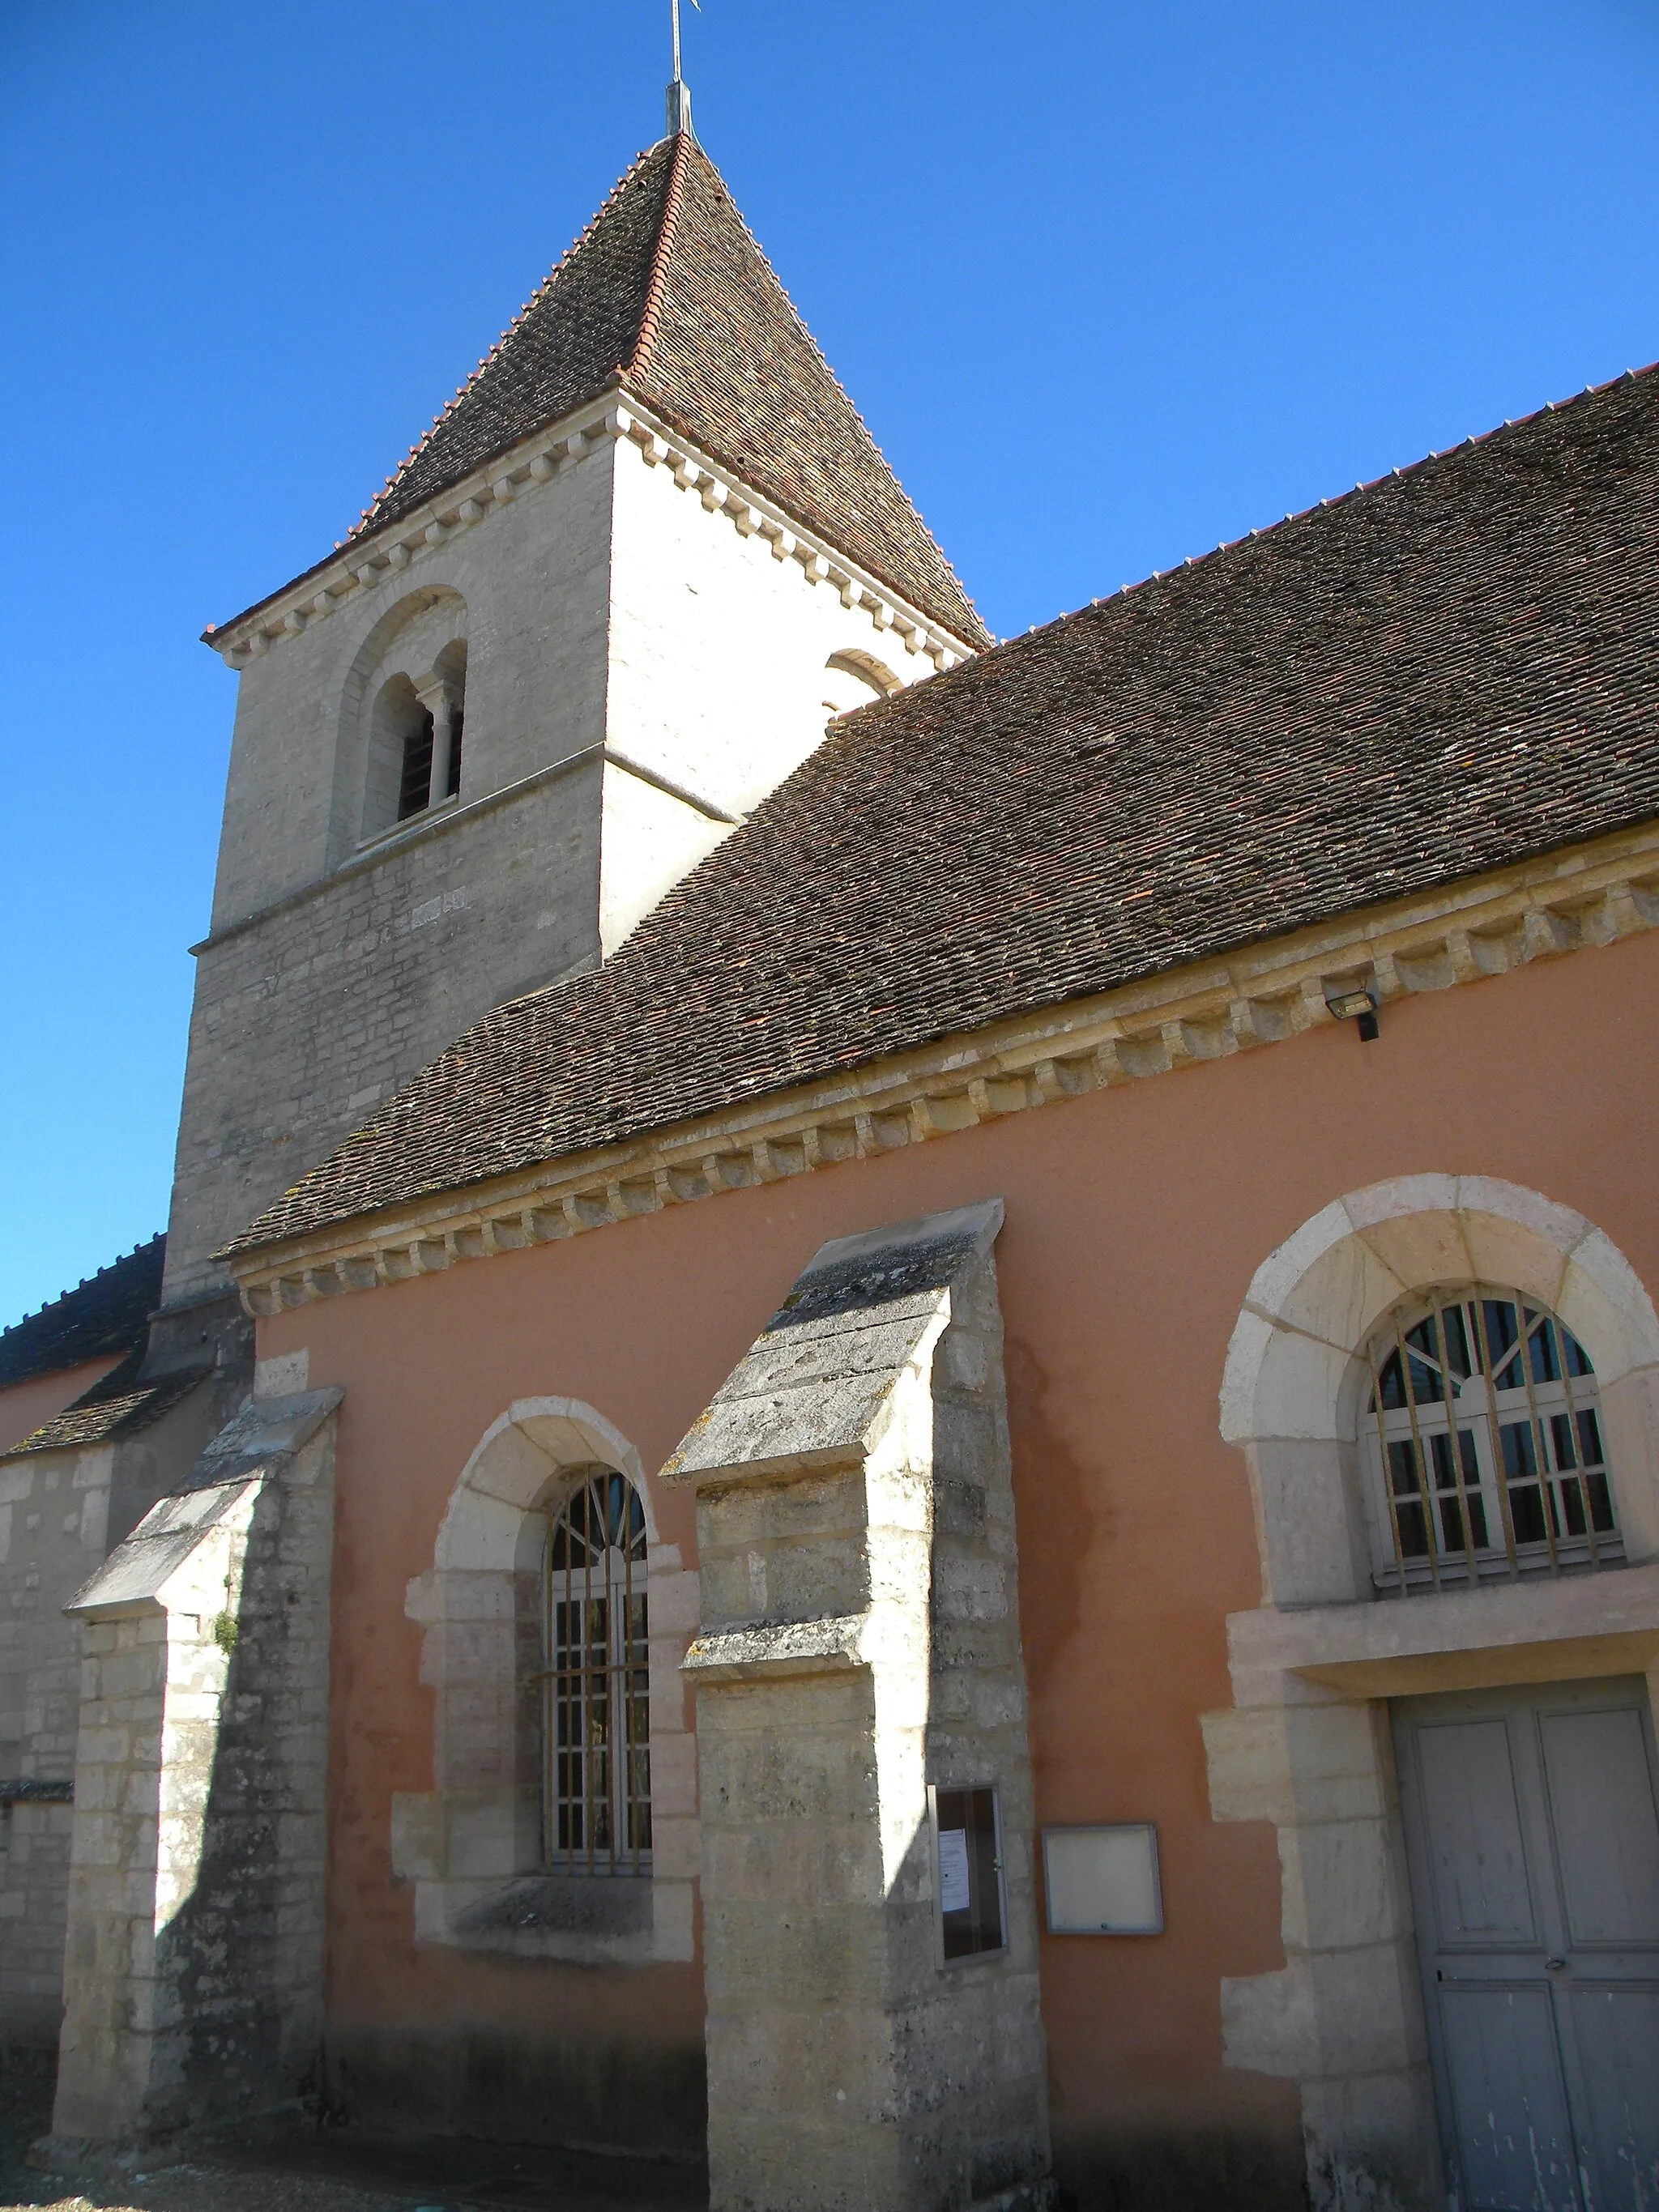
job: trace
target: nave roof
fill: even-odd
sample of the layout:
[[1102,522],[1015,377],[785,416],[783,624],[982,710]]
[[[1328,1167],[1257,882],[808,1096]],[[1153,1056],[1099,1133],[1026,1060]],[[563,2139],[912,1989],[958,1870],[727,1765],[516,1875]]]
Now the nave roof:
[[835,723],[823,746],[643,921],[604,969],[489,1013],[232,1244],[234,1253],[642,1133],[1021,1013],[1113,988],[1659,816],[1659,371],[1649,369],[1394,475],[1083,610]]

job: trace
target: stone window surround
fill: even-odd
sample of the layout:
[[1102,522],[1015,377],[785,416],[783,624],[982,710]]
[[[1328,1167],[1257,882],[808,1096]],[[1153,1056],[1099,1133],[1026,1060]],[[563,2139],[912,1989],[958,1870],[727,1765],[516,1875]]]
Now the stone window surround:
[[[1315,2211],[1352,2203],[1438,2206],[1443,2188],[1386,1700],[1431,1691],[1643,1673],[1659,1709],[1659,1320],[1647,1291],[1611,1239],[1578,1213],[1533,1191],[1490,1177],[1425,1173],[1351,1192],[1313,1217],[1265,1260],[1251,1282],[1229,1347],[1220,1395],[1221,1433],[1244,1455],[1261,1558],[1263,1605],[1228,1620],[1233,1707],[1202,1717],[1213,1818],[1273,1821],[1278,1833],[1285,1966],[1221,1984],[1225,2063],[1299,2082]],[[1474,1280],[1500,1280],[1549,1307],[1580,1340],[1596,1370],[1610,1469],[1630,1564],[1626,1568],[1457,1592],[1378,1595],[1373,1590],[1357,1445],[1367,1337],[1390,1307],[1413,1294]]]
[[[652,1492],[634,1447],[600,1413],[581,1401],[550,1396],[517,1401],[487,1429],[459,1477],[438,1534],[433,1567],[409,1583],[405,1612],[425,1628],[420,1679],[434,1691],[434,1790],[393,1796],[392,1836],[393,1878],[414,1883],[416,1941],[588,1964],[689,1960],[695,1955],[693,1892],[698,1865],[695,1736],[687,1727],[680,1665],[699,1620],[698,1576],[659,1534]],[[653,1856],[648,1881],[623,1875],[549,1879],[541,1863],[542,1777],[522,1656],[531,1636],[538,1643],[545,1504],[597,1465],[617,1468],[635,1486],[646,1516]],[[530,1908],[514,1923],[513,1900],[521,1884]]]

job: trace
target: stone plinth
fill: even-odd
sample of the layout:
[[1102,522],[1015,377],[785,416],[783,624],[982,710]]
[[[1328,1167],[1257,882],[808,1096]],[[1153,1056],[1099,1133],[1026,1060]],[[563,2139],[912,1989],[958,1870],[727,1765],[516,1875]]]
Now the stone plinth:
[[[991,1249],[1002,1215],[995,1202],[826,1245],[664,1471],[696,1486],[703,1626],[684,1662],[697,1687],[712,2202],[716,2212],[963,2212],[970,2205],[1047,2203],[1048,2141],[1032,1884],[1032,1814],[1000,1316]],[[988,1785],[1000,1793],[1005,1948],[946,1963],[929,1791]]]

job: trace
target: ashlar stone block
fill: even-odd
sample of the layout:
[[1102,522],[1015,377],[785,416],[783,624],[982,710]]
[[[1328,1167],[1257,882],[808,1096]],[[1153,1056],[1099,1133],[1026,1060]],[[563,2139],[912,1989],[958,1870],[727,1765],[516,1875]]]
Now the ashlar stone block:
[[81,1591],[70,1612],[85,1624],[56,2130],[66,2141],[131,2142],[277,2104],[298,2093],[320,2041],[325,1734],[334,1391],[257,1400],[221,1432],[181,1490],[161,1499]]
[[[1014,1565],[1012,1497],[993,1247],[1002,1211],[995,1202],[826,1245],[663,1472],[696,1488],[702,1626],[684,1662],[697,1696],[712,2207],[718,2212],[838,2212],[859,2204],[893,2212],[969,2212],[973,2206],[1046,2204],[1051,2193],[1043,2039],[1036,2000],[1030,1765]],[[989,1786],[1000,1805],[1002,1948],[947,1964],[935,1867],[932,1790]]]

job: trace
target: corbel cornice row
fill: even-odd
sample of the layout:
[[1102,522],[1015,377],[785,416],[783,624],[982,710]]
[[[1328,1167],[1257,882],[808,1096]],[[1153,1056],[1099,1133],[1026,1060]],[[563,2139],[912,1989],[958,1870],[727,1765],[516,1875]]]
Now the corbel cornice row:
[[930,658],[938,672],[957,665],[975,651],[749,487],[631,398],[624,404],[613,398],[552,425],[488,463],[441,496],[368,538],[341,548],[337,557],[208,635],[227,665],[240,671],[278,644],[405,573],[501,508],[571,471],[603,446],[626,441],[648,465],[666,467],[680,489],[696,492],[708,514],[723,515],[742,534],[764,537],[776,559],[796,562],[808,584],[827,584],[848,608],[864,608],[878,633],[890,630],[913,652]]
[[1327,997],[1369,988],[1382,1007],[1411,994],[1452,988],[1659,927],[1659,823],[1311,928],[1089,999],[1069,1002],[612,1146],[427,1198],[240,1256],[233,1265],[246,1308],[255,1317],[602,1228],[626,1219],[904,1147],[1105,1087],[1121,1085],[1284,1040],[1334,1020]]

